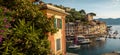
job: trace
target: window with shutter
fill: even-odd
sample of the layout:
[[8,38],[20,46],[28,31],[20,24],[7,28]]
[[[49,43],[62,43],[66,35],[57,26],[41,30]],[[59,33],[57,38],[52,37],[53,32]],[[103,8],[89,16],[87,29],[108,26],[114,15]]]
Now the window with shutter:
[[62,20],[60,19],[55,18],[54,21],[54,27],[57,28],[62,29]]
[[57,19],[57,28],[60,28],[60,19]]
[[60,18],[60,27],[62,30],[62,20]]

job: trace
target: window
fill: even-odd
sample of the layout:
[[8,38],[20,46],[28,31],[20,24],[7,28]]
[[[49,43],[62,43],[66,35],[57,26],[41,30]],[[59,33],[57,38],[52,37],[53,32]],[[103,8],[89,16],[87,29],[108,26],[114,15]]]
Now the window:
[[60,39],[57,39],[56,42],[56,49],[57,51],[61,49],[61,44]]
[[61,30],[62,26],[62,20],[60,19],[56,19],[55,17],[54,22],[54,27],[56,28],[60,28]]
[[57,27],[60,28],[61,28],[61,19],[57,19]]

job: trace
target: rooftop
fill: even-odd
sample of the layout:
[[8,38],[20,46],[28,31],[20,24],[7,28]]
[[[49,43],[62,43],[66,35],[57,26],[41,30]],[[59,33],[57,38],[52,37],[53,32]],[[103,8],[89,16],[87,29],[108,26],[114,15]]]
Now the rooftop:
[[41,11],[43,9],[47,9],[51,10],[62,13],[67,15],[69,14],[64,11],[66,10],[53,6],[55,5],[45,4],[46,3],[42,4],[42,6]]

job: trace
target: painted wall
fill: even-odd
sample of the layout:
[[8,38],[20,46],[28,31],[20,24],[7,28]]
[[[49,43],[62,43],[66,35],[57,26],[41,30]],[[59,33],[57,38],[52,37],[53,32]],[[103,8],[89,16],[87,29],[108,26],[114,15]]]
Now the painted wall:
[[[65,31],[65,18],[66,14],[65,14],[51,10],[47,9],[46,10],[42,10],[42,11],[44,14],[45,15],[49,18],[53,16],[58,19],[61,19],[62,21],[62,29],[59,29],[58,32],[52,35],[49,33],[49,35],[48,39],[50,42],[51,46],[51,50],[53,54],[58,55],[63,54],[61,55],[66,55],[66,44]],[[57,51],[56,48],[57,48],[56,44],[56,40],[59,39],[61,40],[61,49]]]

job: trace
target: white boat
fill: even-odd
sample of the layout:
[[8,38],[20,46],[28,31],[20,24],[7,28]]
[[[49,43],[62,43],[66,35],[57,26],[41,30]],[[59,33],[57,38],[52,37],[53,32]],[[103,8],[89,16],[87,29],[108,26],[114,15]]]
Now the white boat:
[[89,44],[91,42],[90,39],[86,39],[85,36],[81,35],[79,35],[78,37],[77,35],[78,43],[81,44]]
[[68,47],[70,48],[80,48],[80,45],[73,44]]
[[120,54],[120,51],[114,51],[111,53],[115,53]]
[[76,41],[80,42],[84,41],[85,37],[81,35],[77,36],[77,38],[78,40]]
[[90,44],[91,43],[90,39],[85,39],[81,42],[79,43],[81,44]]
[[104,37],[100,37],[96,38],[96,41],[105,41],[107,39]]

